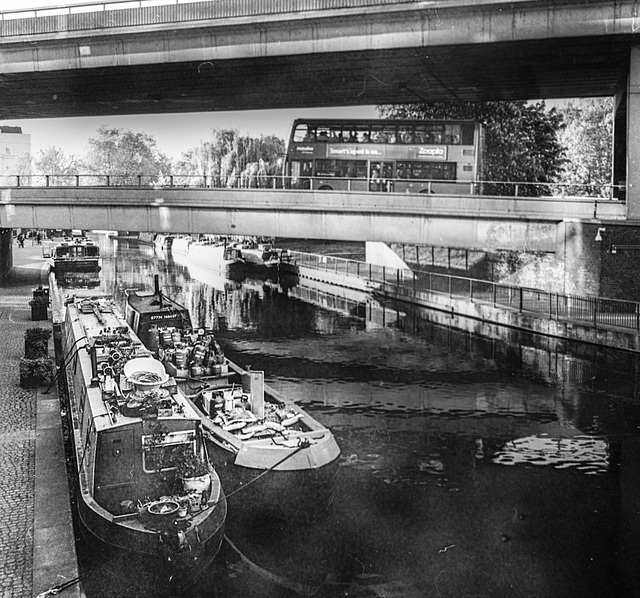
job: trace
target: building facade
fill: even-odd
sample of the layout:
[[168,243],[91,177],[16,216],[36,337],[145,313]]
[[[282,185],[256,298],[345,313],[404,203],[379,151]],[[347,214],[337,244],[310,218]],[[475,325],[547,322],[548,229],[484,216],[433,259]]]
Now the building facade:
[[5,175],[28,174],[28,161],[31,150],[31,135],[22,133],[21,127],[15,126],[0,126],[0,175]]

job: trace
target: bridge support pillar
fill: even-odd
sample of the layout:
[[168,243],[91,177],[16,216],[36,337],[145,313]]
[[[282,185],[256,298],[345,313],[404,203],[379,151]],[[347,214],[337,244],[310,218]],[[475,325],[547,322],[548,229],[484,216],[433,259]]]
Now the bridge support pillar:
[[12,229],[8,229],[0,228],[0,282],[2,282],[13,265],[13,244]]
[[633,220],[640,220],[640,46],[632,46],[630,54],[630,65],[628,85],[627,116],[627,169],[627,218]]

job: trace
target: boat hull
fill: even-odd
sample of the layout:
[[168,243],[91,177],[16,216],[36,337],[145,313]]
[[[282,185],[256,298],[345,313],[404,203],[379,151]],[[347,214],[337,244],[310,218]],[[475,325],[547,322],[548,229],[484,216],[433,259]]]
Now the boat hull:
[[327,434],[320,444],[297,450],[289,448],[280,450],[267,449],[245,442],[237,453],[211,434],[205,434],[205,441],[209,456],[217,471],[228,495],[232,514],[235,507],[241,507],[243,512],[255,510],[272,516],[305,521],[315,520],[323,516],[332,505],[340,451],[332,435]]
[[192,525],[185,533],[189,549],[184,551],[187,558],[182,558],[172,545],[176,539],[167,535],[174,534],[172,521],[167,526],[153,525],[145,529],[117,523],[112,518],[101,513],[93,501],[88,501],[82,492],[78,492],[78,514],[80,522],[91,535],[105,544],[124,550],[166,560],[179,569],[188,569],[197,565],[199,560],[207,555],[215,556],[219,550],[223,536],[226,516],[226,498],[223,494],[220,501],[223,506],[210,516],[201,516],[196,525]]

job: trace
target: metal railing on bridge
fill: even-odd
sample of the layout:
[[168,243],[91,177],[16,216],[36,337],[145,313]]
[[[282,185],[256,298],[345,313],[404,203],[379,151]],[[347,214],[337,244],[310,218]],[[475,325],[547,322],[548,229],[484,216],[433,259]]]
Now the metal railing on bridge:
[[554,293],[538,289],[501,284],[482,280],[430,272],[391,268],[343,258],[291,251],[282,258],[291,264],[364,280],[372,290],[382,290],[396,297],[411,299],[415,298],[427,300],[431,294],[512,309],[522,313],[532,313],[551,319],[577,321],[584,325],[595,327],[604,325],[630,329],[640,333],[640,302],[611,299],[594,296]]
[[[417,179],[386,179],[383,187],[378,180],[333,177],[331,181],[335,187],[328,189],[326,177],[308,177],[301,183],[299,177],[290,177],[279,174],[242,174],[226,176],[214,175],[187,175],[179,174],[162,176],[138,174],[98,174],[0,175],[0,187],[119,187],[154,188],[271,189],[288,189],[316,191],[368,191],[378,193],[393,192],[396,184],[426,183]],[[535,183],[520,181],[478,181],[457,183],[457,191],[439,190],[438,186],[449,185],[455,181],[429,180],[419,193],[445,195],[479,195],[497,197],[547,197],[552,198],[591,197],[603,200],[609,199],[624,200],[626,187],[620,185],[602,184]]]

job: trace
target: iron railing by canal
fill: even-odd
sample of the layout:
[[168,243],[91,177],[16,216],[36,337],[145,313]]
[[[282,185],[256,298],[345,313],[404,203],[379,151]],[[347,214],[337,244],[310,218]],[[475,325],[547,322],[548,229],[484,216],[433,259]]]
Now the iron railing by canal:
[[367,283],[372,290],[380,290],[400,298],[428,300],[430,295],[437,295],[513,309],[519,312],[536,314],[551,319],[574,321],[595,327],[607,325],[640,331],[640,303],[594,296],[555,293],[533,288],[505,285],[488,281],[430,272],[391,268],[338,257],[290,251],[284,259],[294,265],[328,272],[346,277],[355,277]]

